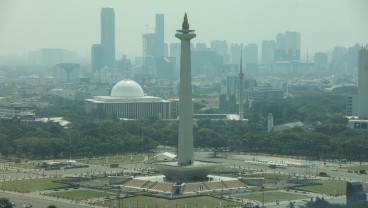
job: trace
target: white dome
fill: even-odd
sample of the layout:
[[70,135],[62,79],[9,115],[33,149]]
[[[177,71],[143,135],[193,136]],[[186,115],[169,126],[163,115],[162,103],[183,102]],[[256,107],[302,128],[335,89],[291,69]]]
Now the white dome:
[[124,97],[128,98],[139,97],[143,97],[144,95],[143,89],[141,87],[138,83],[132,80],[124,79],[114,85],[111,91],[111,94],[109,94],[113,97]]

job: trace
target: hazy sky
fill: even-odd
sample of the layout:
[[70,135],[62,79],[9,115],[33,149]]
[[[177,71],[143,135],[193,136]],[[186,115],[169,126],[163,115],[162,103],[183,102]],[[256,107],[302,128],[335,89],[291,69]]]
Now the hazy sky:
[[230,43],[259,43],[259,48],[262,40],[274,39],[277,33],[287,31],[299,31],[301,35],[302,53],[309,49],[310,54],[317,51],[326,51],[337,45],[350,46],[357,42],[368,44],[368,0],[188,0],[182,1],[174,0],[37,0],[0,0],[0,55],[25,55],[28,51],[43,48],[62,48],[77,51],[80,55],[89,56],[91,45],[100,42],[100,13],[102,7],[111,7],[115,9],[116,47],[117,59],[123,54],[133,56],[142,54],[142,33],[154,31],[155,14],[160,13],[165,14],[165,43],[179,42],[174,37],[176,29],[180,29],[184,12],[188,13],[190,28],[196,30],[197,37],[192,42],[209,42],[213,40],[226,40]]

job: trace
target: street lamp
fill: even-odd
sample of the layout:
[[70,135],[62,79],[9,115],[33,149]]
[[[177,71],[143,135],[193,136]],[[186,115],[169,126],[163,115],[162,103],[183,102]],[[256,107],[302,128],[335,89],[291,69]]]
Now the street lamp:
[[262,186],[262,208],[266,207],[264,205],[265,194],[264,196],[264,190],[265,188],[263,184]]

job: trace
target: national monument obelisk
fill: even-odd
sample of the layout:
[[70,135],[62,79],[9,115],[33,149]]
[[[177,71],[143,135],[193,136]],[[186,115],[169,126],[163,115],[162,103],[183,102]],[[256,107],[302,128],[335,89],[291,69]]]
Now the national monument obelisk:
[[214,163],[194,160],[193,147],[193,107],[192,98],[191,75],[191,59],[190,40],[196,37],[194,30],[190,30],[186,13],[185,15],[181,30],[177,30],[175,37],[181,40],[180,72],[180,88],[179,97],[180,95],[179,110],[178,151],[177,161],[162,162],[154,163],[153,166],[163,174],[168,181],[174,181],[178,182],[191,181],[206,180],[209,173],[219,165],[218,163]]
[[238,76],[239,78],[239,119],[240,121],[244,120],[244,112],[243,108],[244,110],[243,97],[243,86],[244,88],[243,83],[244,75],[242,71],[242,53],[241,51],[240,64],[240,72]]
[[180,95],[179,110],[179,119],[178,152],[178,165],[183,166],[192,165],[194,161],[193,152],[193,110],[192,97],[191,74],[191,57],[190,40],[196,37],[196,34],[194,34],[194,30],[189,30],[189,25],[186,12],[182,26],[182,30],[177,30],[175,37],[181,40],[180,72],[180,86],[179,90]]

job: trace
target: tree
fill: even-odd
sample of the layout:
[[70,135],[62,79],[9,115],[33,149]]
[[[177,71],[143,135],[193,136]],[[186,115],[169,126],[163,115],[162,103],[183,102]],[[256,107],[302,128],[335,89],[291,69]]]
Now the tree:
[[10,199],[4,198],[0,198],[0,208],[12,208],[12,205],[10,201],[8,200]]
[[295,204],[293,202],[289,202],[289,203],[286,208],[295,208]]
[[50,205],[46,208],[58,208],[54,205]]

